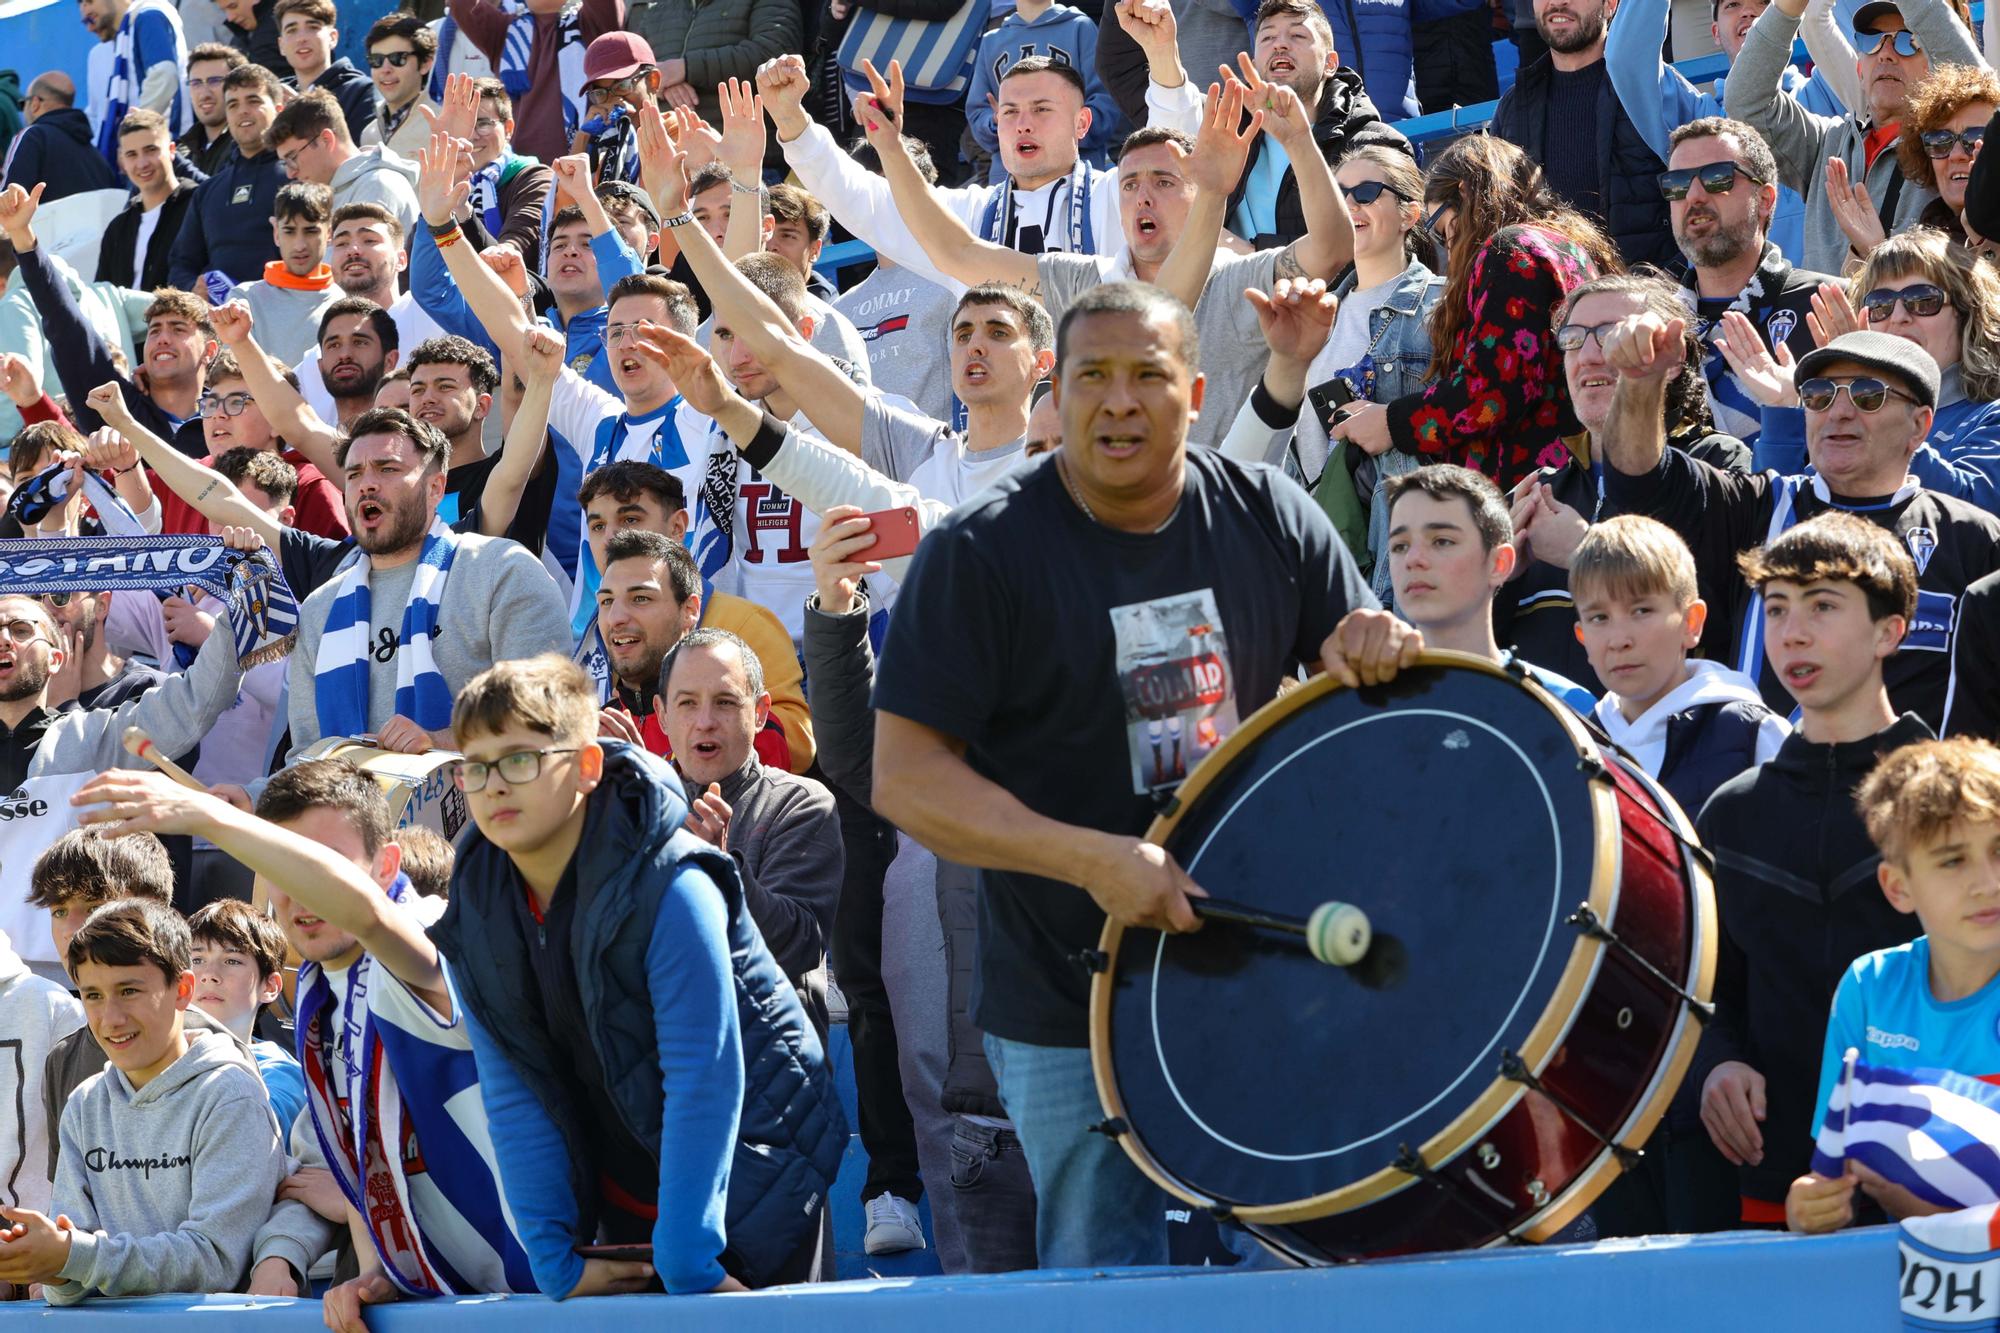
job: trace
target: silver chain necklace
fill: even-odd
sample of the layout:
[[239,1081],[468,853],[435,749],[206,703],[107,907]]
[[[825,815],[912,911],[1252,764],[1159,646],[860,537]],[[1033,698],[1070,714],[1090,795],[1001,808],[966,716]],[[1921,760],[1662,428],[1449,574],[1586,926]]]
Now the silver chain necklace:
[[[1056,466],[1067,492],[1086,518],[1094,524],[1107,527],[1099,520],[1073,481],[1065,461],[1059,453],[1056,460]],[[1178,496],[1175,505],[1163,521],[1146,535],[1156,535],[1172,522],[1179,509],[1181,501]],[[1186,489],[1183,484],[1183,496]]]

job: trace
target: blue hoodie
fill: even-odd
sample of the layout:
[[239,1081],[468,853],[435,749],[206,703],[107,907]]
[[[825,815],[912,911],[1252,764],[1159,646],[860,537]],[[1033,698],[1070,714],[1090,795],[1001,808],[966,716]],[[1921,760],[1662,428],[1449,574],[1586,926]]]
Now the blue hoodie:
[[276,193],[289,179],[274,149],[269,148],[247,159],[234,144],[208,181],[198,186],[170,255],[169,274],[173,287],[199,292],[201,274],[217,269],[239,284],[262,278],[266,264],[279,256],[270,224]]
[[1084,12],[1058,2],[1033,21],[1024,20],[1017,11],[981,39],[965,101],[968,128],[975,142],[993,157],[988,183],[999,184],[1007,174],[999,159],[996,115],[987,98],[997,97],[1000,80],[1012,63],[1034,55],[1068,65],[1082,75],[1086,89],[1086,106],[1093,119],[1078,151],[1093,167],[1109,168],[1111,147],[1121,142],[1129,127],[1096,70],[1097,27]]

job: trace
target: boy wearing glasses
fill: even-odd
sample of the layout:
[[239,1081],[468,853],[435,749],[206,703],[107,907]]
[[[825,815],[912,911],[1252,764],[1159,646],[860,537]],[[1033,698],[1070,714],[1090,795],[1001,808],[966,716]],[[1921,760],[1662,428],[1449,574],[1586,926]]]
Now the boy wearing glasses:
[[[474,679],[457,698],[452,723],[467,755],[458,775],[475,826],[462,840],[447,910],[431,933],[451,963],[455,994],[466,1005],[502,1175],[542,1291],[551,1294],[636,1290],[656,1276],[670,1293],[692,1293],[805,1280],[816,1268],[821,1213],[848,1132],[817,1035],[757,926],[736,861],[698,836],[709,818],[692,817],[680,784],[661,760],[622,742],[598,743],[596,690],[576,665],[555,655],[500,664]],[[602,1282],[577,1248],[597,1241],[650,1248],[649,1267]]]
[[1908,471],[1930,427],[1938,398],[1939,370],[1928,352],[1907,339],[1865,330],[1843,334],[1800,360],[1795,374],[1805,418],[1810,473],[1729,475],[1666,446],[1660,408],[1669,372],[1682,362],[1683,323],[1650,312],[1624,319],[1608,334],[1604,359],[1619,378],[1603,436],[1605,513],[1642,513],[1663,521],[1688,543],[1708,581],[1701,593],[1711,609],[1702,655],[1728,663],[1757,681],[1768,706],[1789,714],[1791,698],[1759,634],[1764,599],[1735,580],[1718,578],[1739,553],[1775,539],[1798,523],[1830,510],[1847,510],[1898,535],[1913,557],[1919,590],[1914,616],[1883,673],[1896,710],[1915,713],[1934,730],[1941,726],[1950,677],[1950,639],[1958,598],[1972,582],[2000,568],[2000,519],[1961,500],[1926,490]]
[[[325,1294],[328,1327],[361,1328],[360,1307],[411,1296],[535,1291],[527,1256],[501,1197],[493,1142],[481,1109],[472,1040],[436,947],[425,933],[444,905],[414,892],[402,869],[386,800],[374,780],[340,759],[298,763],[275,774],[258,799],[255,816],[212,795],[178,786],[157,773],[107,773],[76,794],[86,822],[110,834],[147,832],[192,834],[208,840],[255,872],[286,940],[302,961],[297,980],[296,1053],[306,1078],[306,1108],[299,1130],[318,1144],[345,1199],[360,1275]],[[257,1290],[265,1291],[266,1265],[291,1265],[293,1295],[319,1255],[302,1245],[258,1251]]]

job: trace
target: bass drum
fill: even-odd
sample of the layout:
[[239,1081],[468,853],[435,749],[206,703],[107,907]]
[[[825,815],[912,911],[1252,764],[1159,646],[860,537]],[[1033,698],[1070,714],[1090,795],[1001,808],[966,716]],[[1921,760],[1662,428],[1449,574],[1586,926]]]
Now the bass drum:
[[453,844],[467,819],[465,801],[455,782],[455,770],[462,756],[453,752],[435,750],[416,755],[383,750],[376,746],[372,737],[325,737],[301,753],[301,760],[338,758],[346,761],[376,780],[389,802],[394,827],[399,829],[415,825],[429,828]]
[[1365,957],[1348,968],[1318,962],[1298,934],[1212,919],[1188,935],[1106,926],[1091,995],[1093,1065],[1111,1131],[1145,1172],[1180,1200],[1236,1221],[1293,1262],[1317,1263],[1547,1239],[1581,1215],[1658,1124],[1693,1055],[1713,978],[1717,931],[1711,887],[1685,816],[1638,768],[1596,741],[1568,708],[1522,676],[1464,654],[1432,652],[1387,686],[1350,690],[1322,677],[1263,708],[1196,770],[1147,837],[1170,850],[1199,886],[1271,917],[1301,923],[1328,900],[1360,906],[1374,929]]

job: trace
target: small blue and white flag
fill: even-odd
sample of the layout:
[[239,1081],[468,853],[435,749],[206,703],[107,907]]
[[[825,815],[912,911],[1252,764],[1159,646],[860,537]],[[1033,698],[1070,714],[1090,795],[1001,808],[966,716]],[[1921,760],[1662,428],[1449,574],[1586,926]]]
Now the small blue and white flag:
[[1829,1100],[1812,1159],[1811,1171],[1824,1177],[1840,1177],[1851,1159],[1939,1208],[1960,1209],[2000,1202],[2000,1087],[1948,1070],[1879,1068],[1860,1061],[1856,1049],[1846,1052],[1843,1073]]

